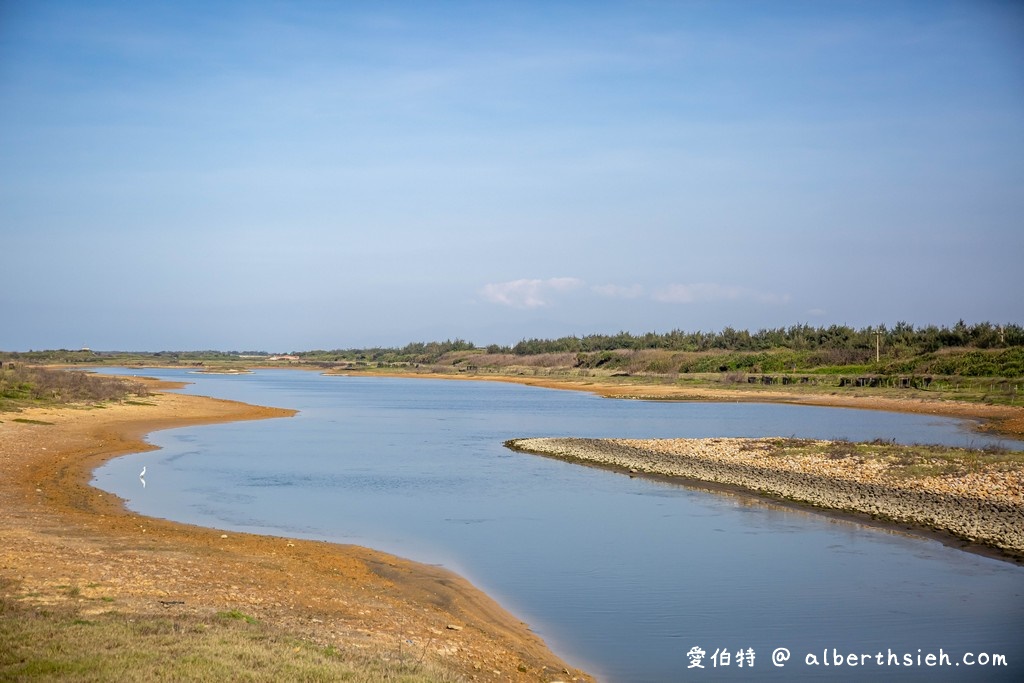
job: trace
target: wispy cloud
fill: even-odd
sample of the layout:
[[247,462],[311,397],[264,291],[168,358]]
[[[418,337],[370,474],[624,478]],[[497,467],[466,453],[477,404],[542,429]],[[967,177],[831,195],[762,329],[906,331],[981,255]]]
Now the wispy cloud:
[[595,295],[607,299],[633,300],[642,299],[671,304],[688,304],[718,302],[753,302],[771,305],[780,305],[790,301],[790,295],[735,285],[724,285],[720,283],[706,283],[672,284],[647,290],[641,285],[617,285],[613,283],[588,286],[586,282],[578,278],[550,278],[546,279],[525,279],[485,285],[478,292],[484,301],[514,308],[541,308],[556,304],[557,294],[586,288]]
[[767,291],[731,285],[726,285],[715,283],[693,283],[689,284],[672,284],[656,289],[652,295],[653,299],[660,302],[681,304],[700,303],[720,301],[752,301],[768,304],[783,304],[789,300],[789,296]]
[[623,285],[612,283],[588,286],[584,280],[573,277],[557,277],[544,279],[521,279],[504,282],[487,284],[481,288],[479,293],[482,299],[488,302],[515,308],[530,309],[552,306],[556,301],[556,294],[587,287],[593,294],[607,299],[630,300],[646,299],[667,304],[693,304],[713,302],[752,302],[770,305],[781,305],[789,302],[791,296],[766,290],[719,283],[674,283],[648,290],[640,284]]
[[555,293],[569,291],[583,286],[584,282],[578,278],[568,277],[559,277],[544,279],[522,279],[499,283],[491,283],[484,286],[479,293],[486,301],[511,307],[529,309],[547,306],[551,304],[551,296]]
[[644,295],[644,288],[638,284],[630,285],[605,284],[591,286],[591,290],[600,295],[608,298],[623,299],[637,299]]

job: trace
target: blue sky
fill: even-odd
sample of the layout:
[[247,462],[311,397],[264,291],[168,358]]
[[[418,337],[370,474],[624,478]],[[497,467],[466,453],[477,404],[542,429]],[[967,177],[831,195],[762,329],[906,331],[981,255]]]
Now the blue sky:
[[819,325],[938,324],[1024,322],[1024,11],[1018,2],[922,2],[15,2],[0,1],[0,350],[52,348],[297,350],[385,345],[459,337],[481,345],[575,334]]

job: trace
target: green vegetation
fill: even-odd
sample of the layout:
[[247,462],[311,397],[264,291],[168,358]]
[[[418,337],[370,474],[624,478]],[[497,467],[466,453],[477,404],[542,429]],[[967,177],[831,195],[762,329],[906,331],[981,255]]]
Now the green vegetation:
[[1004,349],[977,350],[963,349],[947,349],[937,352],[896,357],[879,353],[879,360],[875,360],[873,350],[870,358],[840,359],[839,354],[817,351],[795,351],[784,349],[754,352],[731,351],[681,352],[648,350],[644,351],[618,350],[575,354],[574,368],[621,370],[629,372],[674,373],[804,373],[827,374],[931,375],[973,377],[1024,377],[1024,347]]
[[[731,353],[737,359],[745,359],[750,354],[762,354],[760,361],[802,367],[847,366],[872,363],[881,350],[890,362],[927,356],[935,362],[935,373],[989,375],[998,368],[984,351],[1024,349],[1024,327],[1018,324],[966,323],[961,320],[951,327],[931,325],[917,328],[903,321],[890,328],[885,325],[857,329],[843,325],[818,327],[802,324],[753,332],[727,327],[718,332],[688,332],[676,329],[669,332],[636,335],[626,332],[546,339],[525,339],[512,346],[490,345],[482,348],[462,339],[409,343],[405,347],[295,351],[288,356],[307,362],[436,363],[447,356],[463,354],[531,356],[550,354],[591,354],[603,352],[652,350],[720,355]],[[130,365],[138,364],[205,365],[271,362],[280,358],[264,351],[210,351],[106,352],[61,349],[56,350],[0,353],[0,360],[30,363]],[[948,351],[970,351],[974,354],[961,365],[948,363]],[[1010,361],[1020,373],[1024,371],[1020,354]],[[752,365],[756,361],[736,360],[735,365]],[[704,367],[692,367],[689,372],[709,371]]]
[[1017,324],[966,323],[960,321],[951,327],[930,326],[918,328],[904,322],[859,329],[843,326],[814,327],[804,324],[752,332],[726,328],[718,332],[682,332],[573,336],[550,340],[525,339],[514,345],[478,347],[464,339],[410,343],[403,347],[296,351],[282,357],[261,351],[239,352],[204,351],[139,353],[56,350],[0,354],[0,362],[95,366],[187,366],[210,372],[241,373],[251,366],[288,365],[335,371],[430,372],[601,379],[609,381],[745,387],[752,392],[774,384],[786,384],[791,391],[827,391],[931,392],[931,397],[1014,404],[1024,379],[1024,328]]
[[567,337],[555,340],[524,340],[511,349],[515,354],[563,352],[585,352],[621,349],[662,349],[678,351],[762,351],[785,349],[796,351],[819,350],[848,351],[853,353],[835,355],[847,362],[858,356],[866,357],[874,354],[877,339],[887,348],[914,354],[938,351],[943,348],[958,348],[967,347],[985,349],[1024,346],[1024,328],[1017,324],[995,325],[987,322],[970,325],[960,321],[951,328],[931,326],[918,328],[900,321],[890,330],[884,325],[859,329],[836,325],[815,328],[805,324],[785,328],[763,329],[753,333],[727,327],[719,332],[685,332],[677,330],[664,334],[648,333],[638,337],[622,331],[616,335],[591,335],[583,338]]
[[38,681],[95,680],[139,681],[201,681],[222,680],[245,681],[357,681],[371,683],[416,683],[456,681],[460,679],[425,662],[420,653],[347,651],[317,645],[297,639],[242,614],[235,619],[230,611],[209,619],[192,615],[173,616],[128,614],[111,611],[87,615],[69,607],[32,607],[11,599],[0,599],[0,680]]
[[253,624],[258,623],[256,619],[236,609],[217,613],[217,616],[222,619],[233,619],[246,621],[248,623]]
[[27,407],[72,403],[92,403],[123,400],[129,396],[144,396],[148,394],[146,387],[140,383],[112,377],[99,376],[81,372],[37,367],[7,362],[0,371],[0,411],[15,410]]
[[951,328],[931,326],[916,329],[903,321],[891,329],[884,326],[856,329],[845,326],[814,327],[803,325],[749,332],[726,328],[719,332],[685,332],[677,330],[667,333],[572,336],[552,340],[526,339],[509,348],[494,345],[481,349],[463,340],[409,344],[404,347],[297,352],[292,355],[306,362],[360,366],[452,365],[461,369],[506,367],[520,365],[657,374],[812,372],[818,374],[903,374],[1009,378],[1024,377],[1024,328],[1017,324],[997,325],[986,323],[968,325],[961,320]]

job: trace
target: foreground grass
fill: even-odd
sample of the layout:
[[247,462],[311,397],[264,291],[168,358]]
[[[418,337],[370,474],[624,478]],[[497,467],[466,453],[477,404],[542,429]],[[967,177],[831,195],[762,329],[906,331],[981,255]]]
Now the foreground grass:
[[0,598],[0,681],[198,681],[221,680],[244,681],[337,681],[407,683],[448,682],[461,680],[456,676],[438,670],[415,654],[342,652],[332,647],[323,648],[294,638],[239,612],[223,612],[212,617],[141,615],[112,612],[87,616],[67,607],[35,607]]

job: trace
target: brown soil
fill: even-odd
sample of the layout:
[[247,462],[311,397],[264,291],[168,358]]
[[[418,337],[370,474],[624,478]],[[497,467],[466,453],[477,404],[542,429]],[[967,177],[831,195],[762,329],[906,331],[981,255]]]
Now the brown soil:
[[125,404],[94,408],[35,409],[0,415],[0,596],[28,603],[77,603],[81,609],[165,615],[186,612],[203,616],[234,609],[316,643],[383,653],[411,652],[476,681],[591,680],[586,674],[569,668],[524,624],[462,578],[440,568],[418,564],[365,548],[214,530],[140,516],[126,511],[122,500],[89,486],[92,470],[112,456],[153,449],[140,439],[151,431],[193,424],[290,416],[290,411],[162,392],[145,399],[146,405]]

